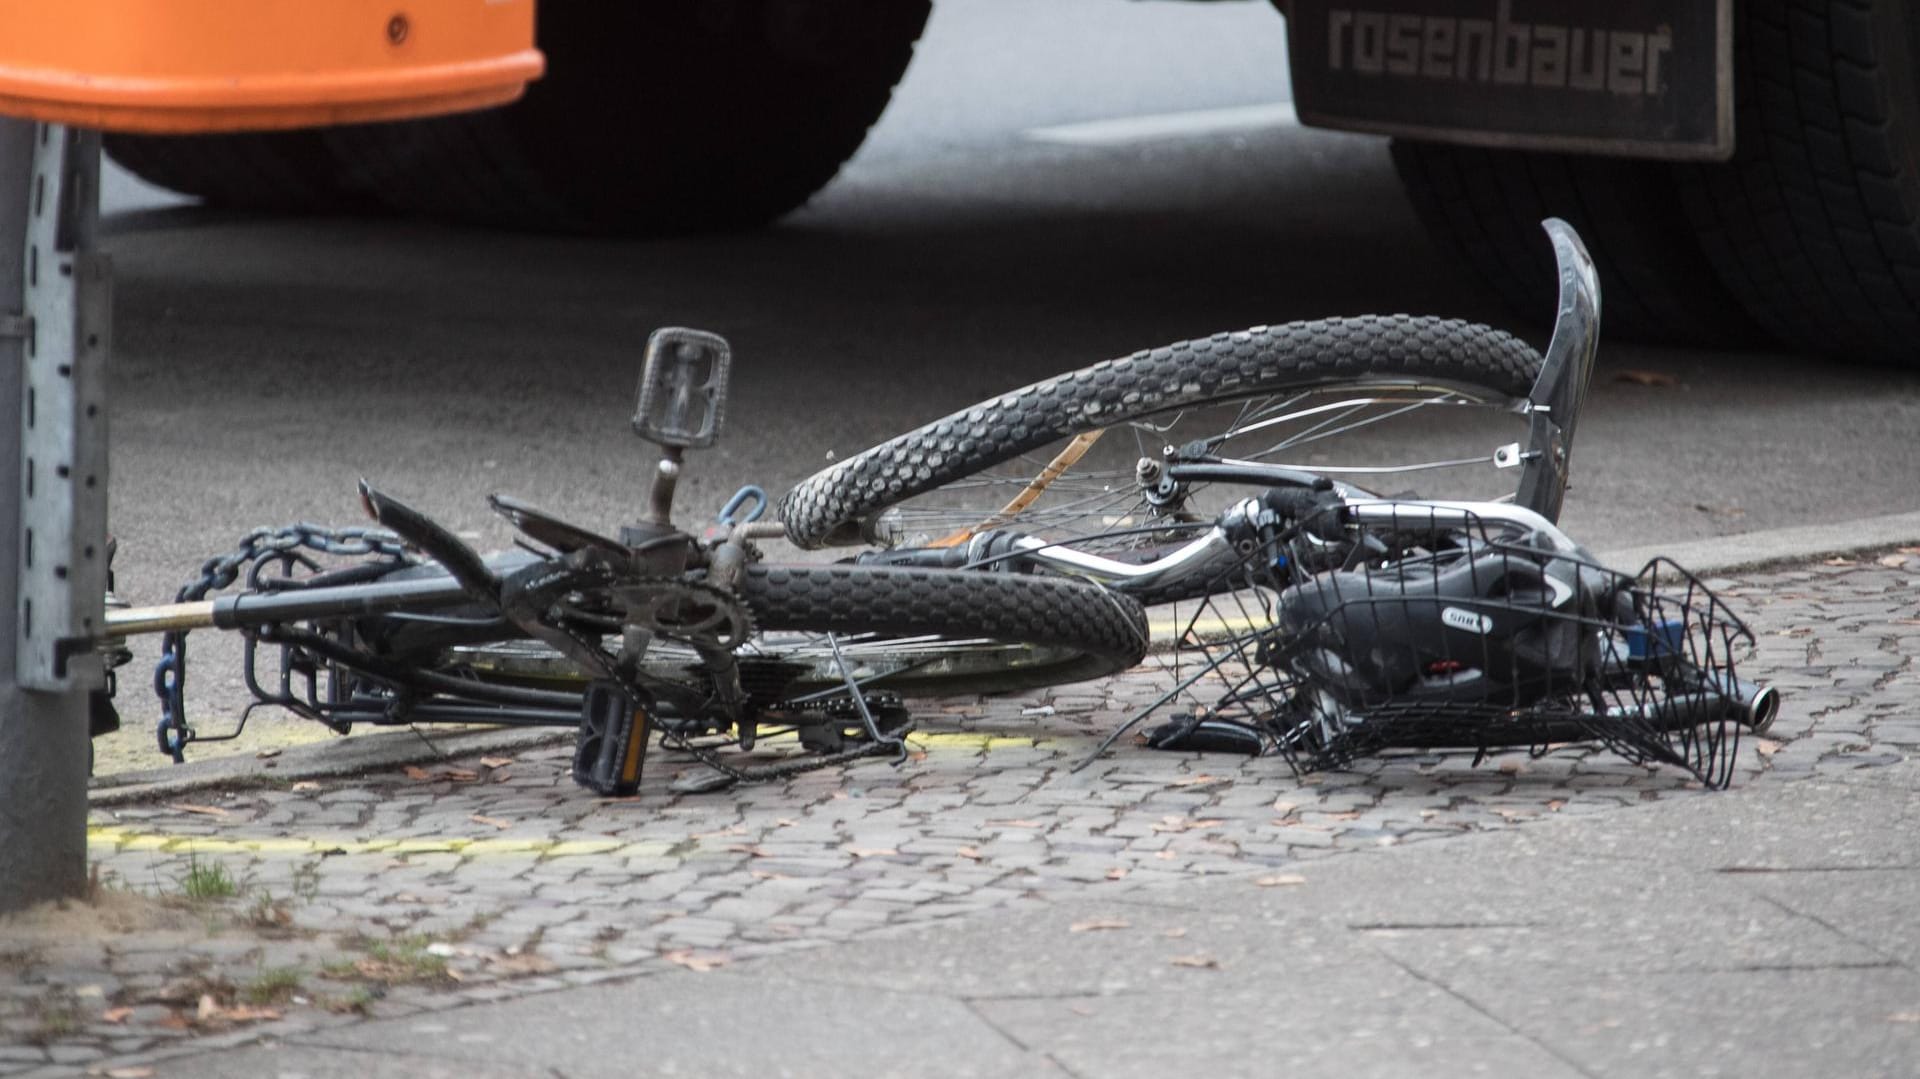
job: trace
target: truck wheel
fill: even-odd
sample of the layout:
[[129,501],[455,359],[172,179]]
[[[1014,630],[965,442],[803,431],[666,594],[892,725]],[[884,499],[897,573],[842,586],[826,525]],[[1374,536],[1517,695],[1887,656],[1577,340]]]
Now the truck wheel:
[[1680,169],[1683,205],[1720,277],[1763,328],[1792,347],[1888,362],[1920,362],[1920,69],[1920,16],[1903,0],[1793,1],[1743,0],[1735,5],[1736,157],[1728,164]]
[[349,209],[370,205],[368,199],[341,184],[322,132],[298,131],[175,136],[107,134],[103,146],[116,163],[147,182],[202,199],[211,204],[232,208],[304,213]]
[[510,227],[580,232],[671,233],[762,224],[803,204],[856,151],[904,71],[929,11],[929,0],[650,0],[564,0],[539,7],[538,39],[549,60],[548,72],[515,104],[481,113],[346,129],[329,134],[330,145],[353,182],[398,209]]
[[1723,345],[1752,341],[1755,332],[1742,309],[1719,283],[1679,206],[1672,169],[1664,163],[1444,145],[1395,139],[1392,157],[1416,212],[1435,239],[1458,255],[1518,313],[1536,322],[1550,322],[1553,312],[1540,308],[1541,297],[1554,295],[1556,269],[1550,242],[1538,223],[1547,216],[1561,216],[1577,229],[1593,255],[1601,277],[1604,333],[1610,338],[1697,345]]

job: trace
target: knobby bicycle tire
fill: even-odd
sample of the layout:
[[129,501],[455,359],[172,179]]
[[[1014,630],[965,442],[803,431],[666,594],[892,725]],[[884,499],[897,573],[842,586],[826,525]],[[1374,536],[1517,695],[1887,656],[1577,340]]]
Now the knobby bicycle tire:
[[962,410],[848,458],[800,482],[783,497],[780,508],[789,540],[804,549],[851,544],[867,539],[873,519],[895,504],[966,478],[1061,438],[1183,408],[1310,388],[1400,381],[1434,384],[1509,400],[1526,396],[1542,363],[1535,349],[1501,330],[1453,319],[1398,315],[1323,319],[1221,334],[1142,351],[1041,381]]
[[[1020,574],[873,566],[792,564],[749,566],[737,586],[758,630],[877,635],[881,649],[888,639],[933,636],[957,641],[980,640],[1039,647],[1060,654],[1054,662],[967,674],[954,680],[952,688],[969,692],[1000,692],[1094,679],[1126,670],[1144,658],[1149,639],[1145,613],[1137,602],[1085,581]],[[923,678],[921,688],[931,690],[938,684]]]
[[[737,651],[749,676],[749,693],[770,704],[783,695],[833,689],[838,678],[832,648],[840,646],[854,669],[892,668],[899,672],[876,681],[873,687],[906,696],[1007,692],[1094,679],[1122,671],[1139,662],[1149,645],[1146,617],[1139,603],[1084,581],[1016,574],[836,564],[755,564],[747,567],[734,589],[749,611],[754,633]],[[501,622],[489,629],[407,626],[403,653],[430,664],[429,656],[506,680],[552,686],[581,684],[582,675],[552,650],[523,641]],[[815,672],[800,676],[805,685],[762,686],[751,676],[756,666],[777,669],[797,659]],[[699,659],[668,641],[647,664],[693,668]],[[794,637],[836,635],[835,643]]]

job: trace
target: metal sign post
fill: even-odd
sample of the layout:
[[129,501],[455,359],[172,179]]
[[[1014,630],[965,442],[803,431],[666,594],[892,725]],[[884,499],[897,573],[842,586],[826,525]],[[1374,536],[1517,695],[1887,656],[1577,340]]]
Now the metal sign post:
[[0,418],[0,529],[0,913],[52,898],[80,895],[86,887],[86,788],[89,760],[88,695],[103,685],[104,671],[89,644],[101,626],[106,578],[107,438],[105,396],[110,276],[107,261],[92,250],[98,209],[99,136],[56,126],[0,118]]

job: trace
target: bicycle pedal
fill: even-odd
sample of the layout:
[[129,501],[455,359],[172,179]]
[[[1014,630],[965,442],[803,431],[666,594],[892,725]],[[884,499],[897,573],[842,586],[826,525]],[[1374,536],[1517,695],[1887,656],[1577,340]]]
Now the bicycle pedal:
[[652,723],[647,709],[618,685],[608,682],[590,683],[583,700],[572,771],[574,782],[604,797],[625,797],[639,790]]
[[723,420],[730,365],[730,345],[718,334],[678,327],[654,330],[647,343],[633,428],[638,435],[661,446],[679,448],[707,448],[716,442]]

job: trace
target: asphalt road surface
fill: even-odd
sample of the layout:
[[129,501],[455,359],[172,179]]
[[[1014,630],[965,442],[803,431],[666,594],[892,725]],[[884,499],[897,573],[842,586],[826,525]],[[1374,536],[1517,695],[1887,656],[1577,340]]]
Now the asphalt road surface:
[[[121,591],[140,603],[165,602],[207,555],[227,549],[252,525],[359,521],[353,483],[364,475],[494,548],[509,540],[482,500],[502,490],[603,528],[637,514],[652,456],[627,429],[642,342],[656,325],[712,328],[733,340],[737,365],[724,445],[693,456],[681,504],[704,515],[742,482],[779,490],[830,460],[967,403],[1071,367],[1167,341],[1260,323],[1364,312],[1438,313],[1524,328],[1423,237],[1396,183],[1381,139],[1302,130],[1288,116],[1283,23],[1265,4],[1124,3],[1119,0],[942,0],[893,107],[840,178],[802,211],[764,233],[655,242],[595,241],[498,234],[403,220],[277,220],[211,212],[117,174],[109,179],[105,230],[117,273],[111,489]],[[1575,483],[1562,523],[1597,550],[1920,509],[1920,373],[1779,355],[1608,346],[1580,430]],[[215,727],[243,701],[228,650],[205,649],[193,684]],[[121,702],[131,722],[150,725],[145,646]],[[1617,381],[1621,371],[1656,372],[1671,385]]]

